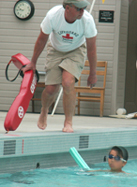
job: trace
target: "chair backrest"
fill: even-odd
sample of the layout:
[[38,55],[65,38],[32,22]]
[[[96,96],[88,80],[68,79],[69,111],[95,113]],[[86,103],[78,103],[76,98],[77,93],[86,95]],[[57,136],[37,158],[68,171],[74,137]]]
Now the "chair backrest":
[[[96,75],[99,76],[103,76],[103,88],[105,88],[106,84],[106,80],[107,66],[107,62],[105,61],[99,61],[97,62],[97,66]],[[89,67],[88,69],[88,70],[84,69],[81,74],[85,75],[89,75],[90,70],[89,69]],[[85,62],[85,67],[87,67],[91,66],[89,64],[89,62],[87,59]],[[81,76],[78,82],[78,86],[82,85],[81,84]]]

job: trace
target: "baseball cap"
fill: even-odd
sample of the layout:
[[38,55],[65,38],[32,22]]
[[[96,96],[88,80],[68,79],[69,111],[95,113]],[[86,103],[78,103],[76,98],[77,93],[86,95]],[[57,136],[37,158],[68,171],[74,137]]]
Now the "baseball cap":
[[88,6],[90,3],[86,0],[64,0],[63,3],[68,3],[69,5],[69,3],[74,5],[79,8],[82,8]]
[[121,151],[123,155],[123,159],[127,161],[128,159],[128,153],[126,149],[124,147],[120,146],[115,146],[110,149],[112,150],[113,149],[117,149],[121,150]]

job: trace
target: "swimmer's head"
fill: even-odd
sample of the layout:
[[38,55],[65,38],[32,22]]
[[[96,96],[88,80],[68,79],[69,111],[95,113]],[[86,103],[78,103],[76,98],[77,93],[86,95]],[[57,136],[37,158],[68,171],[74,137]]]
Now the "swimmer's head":
[[116,151],[118,156],[121,157],[126,161],[128,160],[128,153],[126,149],[124,147],[120,146],[113,146],[111,149],[111,150],[115,150]]
[[128,154],[127,150],[123,147],[119,146],[116,146],[112,147],[109,153],[108,159],[108,163],[111,169],[111,171],[116,172],[123,172],[122,169],[126,164],[128,159]]

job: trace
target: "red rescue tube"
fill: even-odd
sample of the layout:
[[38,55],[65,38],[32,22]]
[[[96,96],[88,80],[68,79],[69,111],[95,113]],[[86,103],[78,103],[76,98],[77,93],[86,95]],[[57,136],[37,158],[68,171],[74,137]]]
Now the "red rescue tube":
[[[13,102],[7,114],[5,119],[4,126],[6,131],[13,131],[17,129],[21,122],[28,108],[29,104],[30,101],[34,94],[36,88],[37,80],[36,76],[33,72],[32,70],[25,72],[24,75],[20,89],[20,91],[19,93]],[[12,60],[16,67],[17,67],[20,69],[22,66],[27,64],[31,62],[26,58],[26,57],[19,53],[19,54],[12,56]]]

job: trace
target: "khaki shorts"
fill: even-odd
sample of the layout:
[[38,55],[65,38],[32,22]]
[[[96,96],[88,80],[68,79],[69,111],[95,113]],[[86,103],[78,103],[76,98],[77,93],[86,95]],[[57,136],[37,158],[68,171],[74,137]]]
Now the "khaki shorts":
[[45,85],[49,85],[60,84],[62,83],[62,73],[63,69],[67,71],[73,75],[76,79],[76,81],[78,81],[81,74],[81,72],[83,69],[86,58],[86,45],[84,44],[82,45],[78,48],[72,51],[68,52],[62,52],[55,50],[52,46],[50,42],[47,45],[47,51],[45,69],[46,73],[45,78]]

